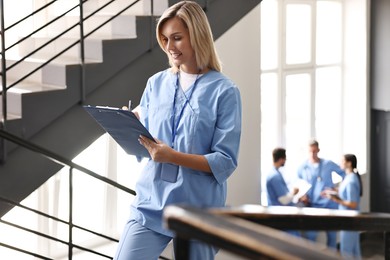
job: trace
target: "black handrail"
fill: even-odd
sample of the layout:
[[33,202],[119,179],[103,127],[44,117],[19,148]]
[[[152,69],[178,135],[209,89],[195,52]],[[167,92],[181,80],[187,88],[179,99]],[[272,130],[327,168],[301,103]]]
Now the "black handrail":
[[[50,2],[37,9],[28,15],[22,18],[6,28],[5,27],[5,31],[9,30],[10,29],[24,21],[31,17],[32,17],[36,14],[43,10],[44,10],[54,3],[55,2],[59,0],[54,0]],[[87,1],[89,0],[85,0]]]
[[[80,43],[81,47],[80,59],[82,72],[81,83],[81,103],[85,98],[85,68],[84,39],[92,34],[130,8],[140,0],[135,1],[118,12],[87,34],[84,31],[84,22],[95,14],[116,0],[111,1],[84,18],[83,4],[89,0],[80,0],[80,3],[72,7],[53,19],[23,37],[9,46],[5,45],[6,32],[12,28],[38,13],[46,9],[58,0],[53,0],[9,26],[5,29],[4,16],[4,7],[3,0],[0,0],[1,32],[1,41],[2,45],[1,50],[2,59],[1,63],[2,69],[0,73],[2,77],[2,87],[0,91],[3,100],[2,107],[3,117],[0,123],[1,127],[0,137],[3,154],[2,160],[4,163],[6,154],[5,143],[5,139],[40,154],[61,165],[70,167],[69,178],[69,221],[62,220],[3,198],[0,198],[1,201],[27,209],[45,217],[57,220],[68,225],[69,228],[68,233],[69,237],[67,242],[8,222],[0,219],[1,223],[13,226],[18,228],[55,241],[67,244],[69,259],[72,259],[72,254],[73,248],[76,248],[106,257],[109,257],[89,249],[73,244],[73,227],[118,243],[118,240],[73,224],[73,179],[73,169],[76,169],[97,179],[135,196],[136,192],[111,180],[72,162],[65,158],[50,151],[7,132],[5,126],[7,119],[7,90],[18,84],[76,45]],[[75,25],[70,26],[48,41],[23,57],[11,65],[7,67],[6,60],[6,53],[11,49],[65,16],[76,8],[80,8],[80,20]],[[42,64],[9,85],[7,87],[7,71],[14,68],[27,59],[77,26],[80,26],[80,38],[47,60]],[[44,259],[50,259],[46,257],[1,243],[0,245]]]
[[0,223],[2,223],[6,225],[11,226],[16,228],[41,237],[70,246],[76,248],[80,249],[84,251],[87,251],[100,256],[108,258],[112,258],[111,257],[101,253],[84,247],[74,244],[70,241],[70,242],[65,241],[61,239],[59,239],[53,236],[48,235],[44,233],[33,230],[16,224],[12,223],[8,221],[2,220],[0,218]]
[[[5,51],[7,51],[24,41],[31,37],[35,34],[39,32],[60,19],[65,16],[72,11],[79,7],[80,4],[78,4],[76,5],[55,18],[51,20],[45,24],[38,28],[33,31],[27,35],[23,37],[19,40],[15,42],[11,45],[6,48]],[[10,69],[16,65],[14,64],[13,64],[7,69]],[[25,56],[27,57],[30,56],[29,54]],[[82,1],[85,2],[89,0],[87,0]],[[24,60],[23,57],[22,60]]]
[[[69,237],[68,242],[62,241],[58,241],[56,242],[66,243],[68,246],[68,255],[70,260],[72,259],[72,254],[73,248],[76,248],[94,253],[95,251],[73,244],[73,227],[79,228],[80,227],[73,224],[73,179],[72,181],[73,173],[73,169],[76,169],[93,177],[104,182],[133,195],[136,195],[135,191],[132,190],[96,173],[77,164],[69,160],[46,149],[25,140],[12,134],[0,129],[0,137],[22,146],[32,151],[36,152],[45,157],[61,165],[70,167],[69,182],[69,218],[68,222],[59,219],[49,215],[36,210],[31,209],[18,203],[14,202],[11,200],[0,197],[0,201],[4,201],[8,203],[16,205],[34,212],[40,215],[53,219],[57,220],[68,225],[69,232],[68,233]],[[49,238],[47,235],[31,230],[19,226],[17,227],[26,231],[34,233],[34,234]],[[102,236],[101,235],[87,229],[81,227],[82,230]],[[106,257],[111,258],[98,252],[96,254]],[[0,222],[7,224],[11,224],[1,220]],[[57,240],[55,237],[53,240]]]
[[86,82],[85,59],[85,47],[84,26],[84,21],[83,0],[79,0],[79,6],[80,4],[79,12],[80,20],[79,18],[80,30],[80,57],[81,73],[80,84],[81,88],[80,91],[81,103],[85,102],[86,96],[86,86],[85,88]]
[[[72,249],[77,248],[84,251],[88,251],[95,254],[95,251],[73,244],[72,239],[72,232],[73,227],[77,228],[109,240],[117,242],[118,240],[109,237],[95,232],[77,225],[73,224],[72,207],[73,196],[72,185],[72,168],[76,169],[104,182],[133,195],[137,194],[132,190],[96,173],[72,162],[50,151],[0,129],[0,137],[17,144],[30,150],[36,152],[49,159],[59,164],[70,167],[69,195],[70,204],[69,213],[69,220],[68,222],[47,214],[20,204],[9,199],[4,198],[0,196],[0,201],[2,201],[17,206],[43,216],[60,222],[68,225],[69,229],[69,242],[57,241],[68,245],[68,255],[70,260],[72,259]],[[50,259],[28,252],[27,253],[43,259]],[[1,242],[0,244],[12,249],[15,248]],[[111,257],[96,252],[96,254],[106,257],[111,258]],[[159,256],[159,259],[170,260],[163,256]],[[16,249],[15,250],[26,253],[23,249]],[[8,224],[1,219],[0,222]],[[30,231],[22,227],[20,228],[28,231]],[[36,233],[36,231],[31,231],[32,233]]]
[[[88,37],[89,36],[114,19],[133,6],[141,0],[135,0],[135,1],[126,7],[121,10],[122,11],[116,11],[118,12],[114,15],[113,15],[97,27],[86,34],[85,35],[84,37]],[[98,9],[97,9],[86,17],[85,20],[91,17],[95,14],[100,11],[113,2],[117,1],[115,0],[111,0],[102,6]],[[150,1],[154,2],[152,0]]]
[[[60,15],[50,21],[44,25],[35,30],[26,36],[17,41],[4,50],[7,51],[12,48],[30,38],[35,34],[39,32],[47,27],[60,19],[65,16],[72,11],[79,7],[80,4],[77,4],[77,5],[66,11]],[[58,38],[68,32],[72,29],[79,25],[79,23],[76,23],[76,24],[70,27],[69,27],[61,33],[54,37],[51,38],[54,38],[50,40],[32,52],[31,52],[18,60],[18,62],[16,62],[6,68],[6,72],[7,71],[11,69],[26,59],[34,54],[39,50],[46,46]],[[84,2],[86,1],[88,0],[84,0]]]
[[[51,219],[60,223],[64,224],[69,225],[69,222],[66,221],[57,217],[51,215],[21,204],[19,203],[4,197],[0,196],[0,202],[3,202],[9,204],[13,206],[17,206],[18,207],[36,214],[46,218]],[[78,225],[73,224],[73,227],[92,234],[114,242],[120,242],[116,239],[103,234],[98,233],[94,231],[83,227]]]
[[[2,120],[0,120],[1,128],[6,130],[7,114],[7,91],[20,83],[53,61],[78,44],[80,44],[80,66],[81,70],[80,87],[80,103],[84,102],[86,96],[85,61],[84,40],[92,34],[142,0],[136,0],[131,3],[102,23],[94,28],[93,30],[87,33],[84,32],[84,22],[91,17],[117,0],[111,0],[98,8],[84,18],[83,10],[83,6],[88,0],[82,0],[77,4],[56,17],[15,42],[9,46],[5,45],[6,31],[7,31],[26,20],[43,11],[59,0],[53,0],[24,17],[5,28],[4,17],[4,0],[0,0],[1,32],[1,53],[2,57],[1,66],[2,87],[0,90],[0,95],[2,95]],[[65,16],[76,8],[80,8],[80,21],[61,32],[37,48],[20,58],[15,62],[7,67],[6,60],[6,53],[12,48],[25,41],[29,38]],[[14,68],[33,55],[61,37],[79,25],[80,27],[80,38],[60,51],[58,52],[30,71],[22,75],[7,86],[7,71]],[[0,140],[0,146],[2,158],[0,158],[1,163],[6,161],[7,148],[4,140]],[[151,0],[151,17],[153,17],[153,1]],[[152,43],[150,47],[152,48]]]
[[[114,15],[86,34],[84,34],[83,26],[83,22],[93,15],[89,15],[79,22],[69,27],[65,30],[53,37],[49,40],[26,55],[22,57],[17,61],[11,65],[5,68],[5,72],[13,68],[47,46],[51,43],[55,41],[73,29],[80,25],[80,33],[84,35],[74,42],[66,47],[61,51],[49,58],[44,62],[5,88],[7,90],[8,90],[20,83],[29,77],[33,74],[38,71],[73,47],[80,43],[82,44],[81,49],[82,49],[80,58],[83,70],[85,57],[84,56],[84,39],[86,38],[114,19],[141,0],[137,0],[131,4]],[[27,39],[33,35],[46,27],[50,24],[56,21],[79,6],[80,5],[76,5],[76,6],[67,11],[32,33],[18,41],[17,44]],[[85,100],[85,79],[82,79],[81,84],[81,101]],[[98,9],[92,13],[95,14],[116,0],[112,0],[109,2],[102,6]],[[79,0],[84,3],[89,0]],[[82,73],[82,78],[86,76]],[[1,90],[0,94],[2,94]]]
[[[76,40],[75,42],[69,45],[64,49],[56,54],[50,58],[46,59],[47,60],[40,65],[15,81],[7,87],[6,88],[7,91],[24,80],[57,58],[73,47],[80,43],[80,40]],[[44,48],[49,44],[60,38],[62,36],[71,30],[78,26],[78,24],[75,24],[66,30],[54,37],[53,37],[43,45],[40,46],[36,48],[28,54],[25,56],[21,58],[16,62],[11,65],[7,68],[6,67],[6,71],[11,69],[25,60],[37,52]],[[2,94],[1,91],[0,94]]]
[[35,257],[40,259],[51,260],[53,259],[34,253],[26,250],[21,249],[17,247],[12,246],[8,244],[0,242],[0,246],[8,248],[12,250],[13,250],[27,254]]
[[61,165],[76,169],[89,175],[95,178],[105,182],[115,187],[133,195],[136,195],[135,191],[128,188],[110,179],[100,175],[63,157],[49,150],[21,138],[6,131],[0,129],[0,137],[1,137],[14,143],[20,145],[45,157]]
[[[3,84],[3,90],[0,91],[0,93],[5,92],[27,78],[52,61],[57,58],[68,50],[84,40],[84,39],[92,34],[133,6],[141,0],[136,0],[126,7],[119,11],[87,34],[84,35],[83,24],[86,20],[94,15],[117,0],[112,0],[100,7],[84,18],[82,16],[79,22],[67,28],[67,29],[53,37],[48,41],[37,48],[33,51],[23,57],[21,57],[18,61],[7,67],[4,60],[4,64],[1,75],[5,76],[6,72],[19,64],[26,59],[45,47],[65,34],[76,27],[80,25],[80,39],[76,41],[72,44],[65,48],[63,51],[59,52],[51,58],[40,66],[28,73],[17,81],[12,84],[4,89],[5,84]],[[67,14],[77,8],[80,8],[80,12],[82,12],[82,5],[89,0],[80,0],[80,3],[72,7],[68,10],[63,13],[32,32],[6,48],[2,51],[3,57],[5,52],[26,40],[35,34],[66,15]],[[3,35],[2,40],[4,40],[4,35],[6,30],[14,26],[27,18],[25,17],[15,23],[2,31]],[[38,12],[43,10],[43,7],[27,16],[30,17]],[[49,5],[58,0],[55,0],[45,5],[45,7],[49,6]],[[82,51],[81,55],[84,55]],[[80,58],[84,59],[83,56]],[[5,45],[3,43],[3,48]]]
[[69,171],[69,210],[68,214],[69,214],[68,220],[69,218],[68,233],[68,242],[69,240],[68,252],[69,260],[72,260],[73,254],[73,246],[74,248],[73,239],[73,172],[72,167]]
[[[2,114],[0,120],[0,129],[6,130],[7,114],[7,98],[6,91],[7,93],[6,82],[6,73],[3,73],[6,67],[5,43],[5,31],[4,8],[4,4],[3,0],[0,0],[0,16],[1,49],[1,69],[2,67],[1,74],[2,78],[1,83],[2,81],[2,86],[1,93],[5,93],[2,96]],[[0,140],[0,152],[2,155],[0,159],[0,163],[3,163],[6,159],[6,144],[4,140]]]

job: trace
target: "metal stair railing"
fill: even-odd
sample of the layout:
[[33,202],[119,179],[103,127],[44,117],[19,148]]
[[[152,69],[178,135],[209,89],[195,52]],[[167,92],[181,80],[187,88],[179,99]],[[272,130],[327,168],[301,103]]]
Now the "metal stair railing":
[[[118,240],[113,238],[82,227],[73,223],[73,170],[75,169],[94,178],[132,195],[136,195],[135,191],[124,186],[112,180],[98,174],[67,159],[48,150],[0,129],[0,137],[17,144],[41,155],[56,163],[69,167],[69,213],[69,217],[67,221],[61,219],[42,212],[31,208],[6,198],[0,196],[0,202],[6,203],[10,205],[19,207],[44,217],[68,225],[68,241],[62,240],[34,230],[0,219],[0,223],[14,227],[36,235],[42,237],[64,244],[68,246],[68,259],[71,260],[73,255],[73,249],[75,248],[83,251],[87,251],[93,254],[106,258],[112,259],[112,257],[106,255],[73,243],[73,229],[76,228],[111,241],[118,242]],[[34,256],[41,259],[51,259],[44,256],[31,252],[0,242],[0,246],[6,247],[10,249]],[[160,259],[170,260],[170,259],[160,256]]]
[[[1,53],[1,72],[0,72],[2,87],[0,90],[0,95],[2,95],[2,112],[0,120],[0,129],[7,130],[7,91],[22,82],[76,45],[80,43],[80,55],[79,59],[81,72],[80,85],[80,104],[84,101],[86,96],[85,75],[85,47],[84,40],[105,25],[110,22],[142,0],[134,0],[102,23],[98,25],[88,33],[84,33],[84,23],[99,12],[117,0],[111,0],[84,17],[83,5],[90,0],[80,0],[78,4],[64,11],[59,15],[7,47],[6,40],[7,31],[39,13],[44,12],[58,0],[53,0],[7,27],[5,27],[4,14],[5,14],[4,5],[4,0],[0,0],[0,19]],[[31,37],[45,29],[50,25],[59,20],[64,18],[67,14],[77,9],[78,7],[80,11],[80,18],[78,22],[69,26],[46,42],[18,60],[10,66],[6,65],[7,56],[7,52],[14,47],[24,42]],[[36,67],[13,82],[7,86],[7,71],[14,68],[30,57],[60,38],[73,29],[80,27],[80,37],[72,43],[66,46],[63,50],[59,51],[46,59],[46,61]],[[0,148],[2,152],[2,157],[0,159],[3,163],[6,159],[6,148],[4,140],[0,140]],[[151,19],[153,19],[153,0],[151,0]],[[152,29],[150,33],[154,33]],[[150,47],[152,49],[152,42]]]
[[[40,215],[68,225],[68,232],[69,236],[67,241],[60,240],[38,232],[1,220],[0,222],[4,224],[11,225],[15,227],[55,241],[63,243],[68,245],[68,253],[69,259],[72,259],[72,254],[73,248],[77,248],[86,251],[105,257],[110,258],[110,257],[80,246],[73,244],[73,228],[77,228],[113,241],[117,241],[117,240],[76,225],[73,222],[73,170],[75,169],[81,172],[110,185],[127,193],[132,195],[136,195],[135,191],[124,186],[112,180],[98,174],[69,160],[46,149],[25,140],[0,129],[0,137],[17,144],[41,155],[56,163],[69,167],[69,219],[66,221],[60,219],[22,205],[6,198],[0,197],[0,201],[16,206],[20,207]],[[12,248],[21,252],[22,252],[22,249]],[[11,248],[9,245],[4,244],[2,245]],[[30,252],[29,254],[34,254]]]

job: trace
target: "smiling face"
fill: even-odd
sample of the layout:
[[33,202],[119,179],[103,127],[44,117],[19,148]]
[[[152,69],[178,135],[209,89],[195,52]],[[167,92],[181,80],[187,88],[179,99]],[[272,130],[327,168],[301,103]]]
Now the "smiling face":
[[164,49],[172,63],[183,71],[189,73],[195,74],[198,73],[198,69],[196,63],[195,53],[191,45],[190,40],[190,36],[188,31],[181,19],[177,17],[173,17],[164,23],[161,29],[161,41],[164,47]]

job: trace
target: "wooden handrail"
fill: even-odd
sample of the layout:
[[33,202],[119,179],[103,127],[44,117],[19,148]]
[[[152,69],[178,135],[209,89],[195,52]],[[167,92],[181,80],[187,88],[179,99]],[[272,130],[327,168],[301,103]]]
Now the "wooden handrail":
[[215,214],[210,211],[193,208],[186,206],[177,206],[173,205],[167,207],[164,211],[164,220],[167,227],[175,233],[176,239],[175,255],[177,259],[189,259],[189,240],[194,239],[201,241],[250,259],[341,259],[340,255],[333,250],[323,249],[322,245],[288,235],[287,233],[261,225],[236,217]]
[[210,209],[210,213],[220,216],[225,216],[236,217],[277,229],[313,230],[349,230],[373,232],[382,232],[384,235],[384,259],[390,260],[390,214],[386,213],[360,213],[356,211],[344,210],[337,210],[314,208],[280,207],[282,206],[265,207],[258,205],[245,205],[237,207],[230,207]]
[[258,205],[244,205],[236,207],[229,207],[209,209],[214,214],[225,216],[233,216],[278,229],[316,230],[351,230],[377,232],[390,232],[390,214],[384,213],[360,213],[356,211],[348,210],[336,210],[319,208],[315,208],[278,206],[266,207]]

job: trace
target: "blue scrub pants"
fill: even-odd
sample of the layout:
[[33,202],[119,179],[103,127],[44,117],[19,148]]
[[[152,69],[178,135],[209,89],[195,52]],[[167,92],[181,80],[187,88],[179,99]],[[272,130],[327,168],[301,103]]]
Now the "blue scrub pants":
[[[166,236],[144,227],[134,220],[130,220],[126,225],[120,240],[114,260],[157,260],[170,241],[172,240],[172,237]],[[213,260],[217,251],[214,247],[205,244],[197,241],[190,241],[190,259],[196,260],[200,259],[205,260]]]
[[360,241],[360,237],[358,232],[350,231],[340,231],[340,252],[344,259],[361,259]]
[[[337,247],[337,232],[335,231],[326,231],[327,239],[327,246],[330,248],[336,249]],[[304,237],[307,238],[307,239],[315,242],[317,240],[318,232],[316,231],[306,231]]]

